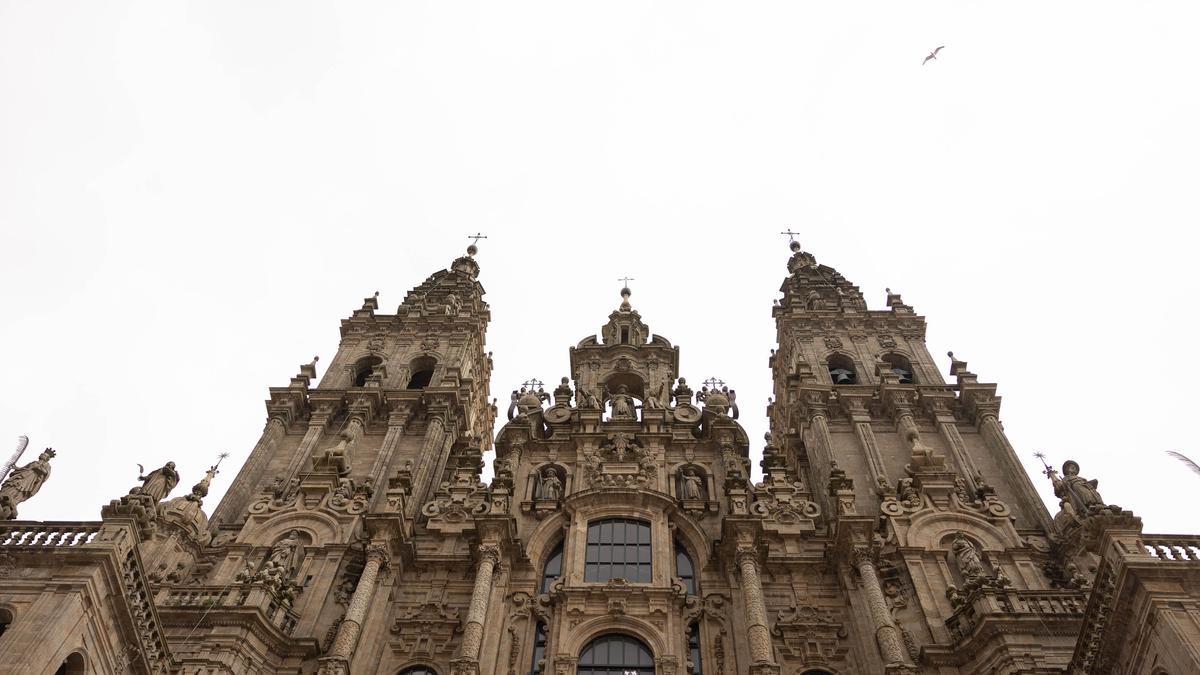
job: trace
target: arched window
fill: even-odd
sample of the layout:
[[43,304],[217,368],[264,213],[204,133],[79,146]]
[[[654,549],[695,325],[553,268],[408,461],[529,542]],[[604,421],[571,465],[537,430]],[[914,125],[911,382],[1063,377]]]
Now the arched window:
[[634,672],[638,675],[651,675],[655,672],[652,652],[636,638],[623,635],[604,635],[590,642],[581,653],[578,663],[577,675],[629,675]]
[[0,636],[2,636],[12,623],[14,618],[12,612],[6,609],[0,608]]
[[533,675],[538,672],[538,663],[544,659],[547,641],[546,636],[546,628],[544,623],[540,622],[536,623],[531,663],[529,671],[529,675]]
[[853,362],[846,356],[839,354],[834,354],[829,357],[827,362],[829,374],[834,385],[848,385],[857,384],[857,378]]
[[82,654],[75,652],[68,656],[57,670],[55,675],[64,675],[81,674],[86,673],[86,665],[85,660]]
[[561,574],[562,568],[563,544],[561,541],[554,549],[546,561],[543,567],[542,581],[540,587],[540,593],[548,593],[551,585]]
[[676,570],[676,575],[684,582],[688,595],[697,595],[695,573],[693,562],[686,549],[680,542],[675,541],[674,546],[675,550]]
[[415,666],[406,668],[398,673],[398,675],[437,675],[436,671],[429,667],[425,666]]
[[688,633],[688,640],[689,660],[692,666],[691,675],[702,675],[703,671],[702,664],[700,634],[700,627],[698,622],[691,624]]
[[911,364],[908,359],[899,354],[890,353],[882,356],[881,359],[890,366],[891,371],[899,377],[899,383],[904,384],[915,384],[914,372]]
[[382,358],[375,356],[369,356],[358,360],[355,364],[354,369],[354,379],[353,386],[357,387],[361,387],[365,385],[367,379],[371,374],[375,367],[382,364]]
[[429,357],[422,357],[414,360],[410,366],[410,370],[411,376],[406,388],[410,390],[423,389],[429,385],[433,377],[436,361]]
[[588,524],[587,544],[585,562],[585,582],[602,582],[620,578],[632,582],[647,583],[651,581],[651,548],[649,524],[641,521],[617,518],[595,521]]

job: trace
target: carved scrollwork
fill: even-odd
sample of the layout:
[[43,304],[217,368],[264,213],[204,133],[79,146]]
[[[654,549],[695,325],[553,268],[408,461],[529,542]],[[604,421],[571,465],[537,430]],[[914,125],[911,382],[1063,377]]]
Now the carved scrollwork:
[[632,434],[618,432],[609,435],[606,443],[599,448],[586,454],[583,463],[585,478],[590,486],[596,488],[615,487],[619,488],[650,487],[655,483],[656,465],[651,451],[641,445]]

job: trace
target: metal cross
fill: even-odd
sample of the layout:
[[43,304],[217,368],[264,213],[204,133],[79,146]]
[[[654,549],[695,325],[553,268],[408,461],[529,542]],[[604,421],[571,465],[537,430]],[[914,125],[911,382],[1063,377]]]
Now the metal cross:
[[1034,456],[1038,458],[1043,464],[1045,468],[1044,474],[1049,477],[1056,472],[1054,470],[1046,461],[1044,453],[1040,452],[1034,452]]
[[535,378],[531,378],[531,379],[521,384],[523,385],[521,386],[528,387],[531,392],[535,389],[541,387],[545,384]]
[[790,228],[786,231],[778,233],[780,234],[789,236],[789,241],[795,241],[794,237],[801,233],[792,231]]
[[713,389],[717,389],[717,388],[725,385],[726,383],[719,379],[714,377],[710,377],[709,379],[704,381],[703,384]]
[[472,244],[477,244],[478,240],[488,238],[487,236],[481,234],[480,232],[475,235],[466,235],[473,240]]
[[619,279],[618,280],[623,282],[623,287],[628,287],[628,282],[636,279],[627,276]]

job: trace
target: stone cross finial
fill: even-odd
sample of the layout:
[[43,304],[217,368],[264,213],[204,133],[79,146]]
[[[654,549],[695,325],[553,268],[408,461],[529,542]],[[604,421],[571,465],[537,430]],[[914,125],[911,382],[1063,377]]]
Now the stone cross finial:
[[789,242],[795,241],[795,236],[801,233],[793,231],[789,227],[787,230],[779,233],[781,235],[785,235],[789,236]]

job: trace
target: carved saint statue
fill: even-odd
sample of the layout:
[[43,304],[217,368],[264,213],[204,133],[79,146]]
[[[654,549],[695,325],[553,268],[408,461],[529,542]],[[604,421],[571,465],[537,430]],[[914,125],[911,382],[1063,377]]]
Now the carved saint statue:
[[665,406],[664,402],[665,396],[666,382],[660,382],[657,388],[652,392],[647,394],[644,403],[644,409],[663,409]]
[[952,551],[965,581],[974,582],[985,578],[987,574],[980,553],[973,543],[966,538],[960,531],[955,536],[952,545]]
[[51,471],[49,460],[55,456],[56,452],[51,448],[47,448],[36,460],[22,467],[12,470],[7,478],[0,487],[0,520],[11,520],[16,518],[17,514],[16,506],[32,497],[37,493],[48,478]]
[[1085,516],[1102,508],[1106,505],[1097,489],[1098,481],[1094,479],[1088,480],[1079,476],[1079,464],[1072,460],[1068,460],[1062,465],[1063,478],[1052,477],[1055,495],[1068,502],[1080,516]]
[[301,543],[298,530],[291,530],[287,536],[274,545],[263,567],[264,573],[271,574],[273,571],[276,576],[286,579],[291,576],[295,562],[296,552]]
[[702,479],[695,469],[690,468],[683,471],[682,477],[683,497],[687,500],[698,500],[703,499],[703,488]]
[[561,496],[562,488],[562,484],[556,472],[553,468],[547,468],[541,475],[538,498],[545,500],[558,500]]
[[168,461],[164,466],[145,475],[139,475],[138,479],[143,484],[132,489],[129,494],[140,494],[148,497],[156,503],[164,499],[178,483],[180,478],[173,461]]
[[629,420],[636,419],[635,408],[636,404],[634,399],[628,393],[628,389],[626,385],[619,385],[617,392],[610,395],[610,399],[612,407],[612,419],[617,420]]
[[460,313],[462,306],[461,300],[453,293],[449,293],[446,298],[445,306],[447,315],[456,316]]
[[588,391],[579,383],[577,378],[576,382],[575,395],[577,408],[582,409],[589,409],[593,410],[601,408],[595,395]]

